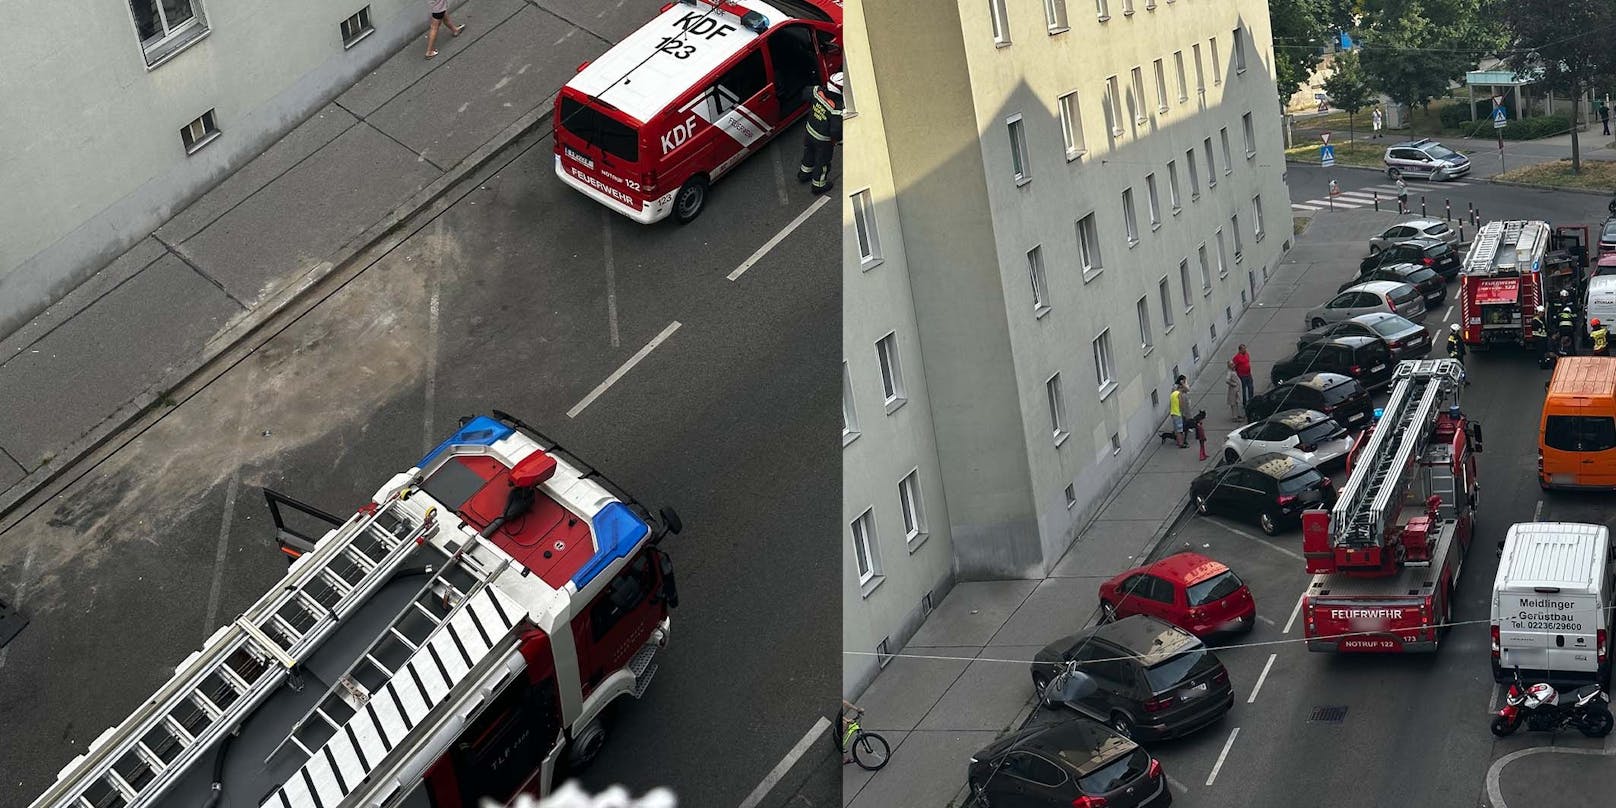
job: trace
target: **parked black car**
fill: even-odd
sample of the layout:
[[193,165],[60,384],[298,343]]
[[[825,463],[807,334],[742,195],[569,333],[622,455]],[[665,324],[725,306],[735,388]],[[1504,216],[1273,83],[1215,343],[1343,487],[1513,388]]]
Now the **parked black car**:
[[1445,279],[1434,270],[1421,264],[1407,263],[1397,263],[1360,271],[1358,277],[1343,284],[1337,291],[1343,291],[1357,284],[1375,280],[1386,280],[1407,283],[1414,286],[1424,296],[1428,310],[1445,302],[1447,287]]
[[1372,312],[1308,331],[1299,338],[1297,344],[1298,349],[1327,338],[1339,336],[1366,336],[1378,338],[1387,345],[1394,360],[1426,358],[1433,343],[1431,333],[1426,326],[1388,312]]
[[1324,372],[1309,372],[1275,385],[1272,389],[1251,398],[1246,405],[1247,421],[1259,420],[1282,410],[1297,408],[1317,410],[1330,416],[1347,429],[1358,430],[1368,425],[1372,410],[1372,403],[1368,391],[1356,380],[1338,373]]
[[1330,372],[1352,377],[1369,389],[1375,389],[1390,383],[1395,364],[1390,351],[1380,338],[1361,336],[1339,336],[1318,341],[1299,349],[1291,356],[1276,363],[1271,370],[1271,382],[1276,385],[1285,380],[1311,372]]
[[1460,253],[1439,239],[1427,238],[1417,238],[1398,244],[1389,246],[1377,253],[1364,258],[1360,265],[1360,272],[1366,272],[1371,269],[1401,263],[1413,263],[1431,268],[1444,278],[1450,280],[1458,274],[1462,260]]
[[1191,495],[1197,509],[1202,515],[1217,513],[1256,522],[1266,535],[1275,535],[1288,527],[1299,525],[1302,511],[1313,508],[1328,508],[1334,504],[1336,494],[1330,479],[1302,460],[1275,451],[1252,457],[1231,465],[1222,465],[1204,472],[1191,482]]
[[1160,763],[1136,743],[1104,725],[1083,717],[1066,716],[1061,720],[1028,727],[1001,738],[976,753],[970,760],[968,781],[975,806],[1023,806],[1027,808],[1070,808],[1074,805],[1093,805],[1108,808],[1163,808],[1173,801]]
[[1145,615],[1133,615],[1056,641],[1036,654],[1031,672],[1034,685],[1040,693],[1069,662],[1094,680],[1098,688],[1088,697],[1065,704],[1081,714],[1103,722],[1125,738],[1145,740],[1178,737],[1207,726],[1222,717],[1233,705],[1233,692],[1228,673],[1221,661],[1195,636],[1175,626]]

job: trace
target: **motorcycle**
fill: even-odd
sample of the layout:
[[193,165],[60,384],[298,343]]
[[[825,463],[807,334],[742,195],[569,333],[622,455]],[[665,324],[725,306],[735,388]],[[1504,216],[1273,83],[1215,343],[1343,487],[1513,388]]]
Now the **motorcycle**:
[[1612,731],[1613,719],[1609,706],[1610,696],[1597,684],[1586,685],[1576,690],[1571,704],[1560,704],[1560,693],[1548,683],[1540,683],[1524,687],[1517,667],[1507,693],[1505,704],[1491,722],[1490,731],[1497,737],[1509,736],[1524,724],[1528,731],[1555,731],[1567,727],[1574,727],[1587,737],[1604,737]]

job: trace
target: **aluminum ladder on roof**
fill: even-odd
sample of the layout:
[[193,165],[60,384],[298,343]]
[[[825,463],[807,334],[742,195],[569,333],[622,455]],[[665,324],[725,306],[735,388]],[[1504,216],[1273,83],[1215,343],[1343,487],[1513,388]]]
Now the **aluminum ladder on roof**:
[[1492,221],[1483,226],[1478,232],[1473,242],[1466,264],[1465,271],[1473,273],[1489,272],[1493,268],[1497,253],[1503,241],[1504,223],[1499,221]]
[[1450,389],[1456,397],[1462,370],[1460,363],[1452,359],[1402,361],[1395,372],[1395,386],[1381,418],[1332,511],[1331,528],[1336,543],[1363,546],[1379,544],[1386,528],[1386,516],[1403,495],[1413,458],[1423,450],[1443,398]]
[[401,504],[411,489],[407,486],[380,503],[362,509],[295,562],[281,582],[232,623],[222,627],[176,669],[175,676],[122,723],[99,736],[87,752],[64,768],[51,788],[32,803],[33,808],[145,808],[157,799],[222,737],[234,731],[340,623],[384,584],[416,546],[437,532],[434,508],[417,522]]

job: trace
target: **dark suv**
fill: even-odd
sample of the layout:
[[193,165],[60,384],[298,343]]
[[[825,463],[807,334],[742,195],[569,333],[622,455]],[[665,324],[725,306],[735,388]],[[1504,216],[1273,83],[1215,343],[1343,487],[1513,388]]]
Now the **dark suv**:
[[1159,739],[1183,736],[1217,721],[1232,708],[1233,692],[1227,670],[1218,658],[1195,636],[1177,627],[1146,615],[1134,615],[1058,640],[1036,654],[1031,673],[1034,684],[1040,694],[1068,662],[1093,679],[1097,687],[1093,693],[1066,706],[1106,724],[1129,739]]
[[1173,799],[1160,763],[1141,747],[1101,723],[1068,714],[1054,715],[997,740],[971,757],[967,779],[975,805],[1068,808],[1074,805],[1104,806],[1108,808],[1166,808]]
[[1361,336],[1340,336],[1317,341],[1297,350],[1295,354],[1276,363],[1271,370],[1271,382],[1276,385],[1285,380],[1311,372],[1330,372],[1352,377],[1369,389],[1375,389],[1390,383],[1395,362],[1390,351],[1380,338]]
[[1325,413],[1350,430],[1362,429],[1368,425],[1372,408],[1370,394],[1359,382],[1345,375],[1327,372],[1309,372],[1275,385],[1270,391],[1251,397],[1246,407],[1247,421],[1259,420],[1282,410],[1299,408],[1316,410]]
[[1417,238],[1390,246],[1379,252],[1366,257],[1360,262],[1360,274],[1376,268],[1402,263],[1411,263],[1426,266],[1445,279],[1450,280],[1458,274],[1462,263],[1462,256],[1452,247],[1437,238]]
[[1356,278],[1343,284],[1338,291],[1343,291],[1352,286],[1362,283],[1377,280],[1384,280],[1410,284],[1416,288],[1423,296],[1428,310],[1444,303],[1446,295],[1446,280],[1434,270],[1422,264],[1398,263],[1362,270]]

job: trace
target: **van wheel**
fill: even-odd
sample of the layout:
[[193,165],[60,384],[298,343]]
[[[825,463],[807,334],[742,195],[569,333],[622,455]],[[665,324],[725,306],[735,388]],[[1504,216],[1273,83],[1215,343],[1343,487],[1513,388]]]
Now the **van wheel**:
[[704,208],[710,181],[704,176],[699,175],[687,181],[677,192],[673,205],[673,216],[678,223],[687,224],[697,218]]

